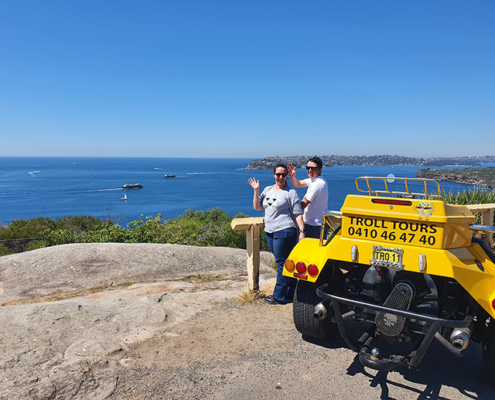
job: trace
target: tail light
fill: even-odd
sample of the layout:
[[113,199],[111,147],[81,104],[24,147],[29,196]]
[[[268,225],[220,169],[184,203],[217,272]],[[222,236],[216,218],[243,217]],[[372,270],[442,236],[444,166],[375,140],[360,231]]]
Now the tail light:
[[371,199],[372,203],[379,204],[396,205],[411,206],[412,204],[412,202],[407,200],[387,199],[382,199],[378,198],[376,199]]
[[285,269],[289,272],[292,272],[296,269],[294,261],[287,259],[284,264]]
[[302,274],[306,272],[306,264],[303,262],[298,262],[296,265],[296,269],[298,273]]
[[318,267],[314,264],[310,264],[308,267],[308,271],[309,275],[314,276],[318,275],[319,271]]

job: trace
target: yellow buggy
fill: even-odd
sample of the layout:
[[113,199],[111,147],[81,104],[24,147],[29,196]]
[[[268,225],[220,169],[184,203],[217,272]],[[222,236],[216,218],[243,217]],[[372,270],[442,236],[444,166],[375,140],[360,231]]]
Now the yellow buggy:
[[[338,331],[350,348],[359,353],[359,360],[364,366],[382,371],[389,371],[400,365],[418,367],[431,343],[436,340],[454,355],[461,357],[471,341],[482,344],[484,359],[487,363],[490,383],[495,383],[495,254],[483,240],[473,237],[474,230],[485,230],[491,235],[495,230],[493,226],[475,225],[475,218],[466,206],[446,204],[438,198],[440,187],[436,181],[424,179],[385,177],[361,177],[356,180],[357,191],[365,194],[347,196],[340,212],[334,211],[324,215],[320,239],[306,239],[297,244],[286,261],[283,274],[298,280],[293,306],[294,323],[300,333],[316,340],[330,340]],[[380,354],[382,348],[388,351],[387,357]]]

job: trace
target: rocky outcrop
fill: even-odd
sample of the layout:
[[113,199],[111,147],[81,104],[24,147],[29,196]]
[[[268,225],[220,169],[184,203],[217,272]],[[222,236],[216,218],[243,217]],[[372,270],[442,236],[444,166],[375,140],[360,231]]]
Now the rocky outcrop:
[[[107,244],[75,244],[52,247],[0,258],[0,298],[3,305],[0,312],[0,399],[104,399],[113,395],[117,381],[116,368],[131,362],[126,356],[126,351],[155,335],[173,335],[171,327],[196,315],[211,306],[221,295],[222,299],[232,297],[246,286],[246,251],[238,249],[197,247],[165,244]],[[200,274],[204,276],[223,274],[234,278],[197,284],[184,280],[187,276]],[[275,275],[267,263],[273,263],[273,255],[262,252],[261,274]],[[69,295],[74,298],[57,301],[45,301],[63,297]]]
[[421,174],[421,176],[416,176],[421,178],[432,179],[443,181],[459,183],[475,185],[481,185],[485,182],[474,177],[464,176],[457,174],[451,173],[445,174],[438,175],[432,174]]
[[[94,244],[70,244],[44,248],[34,251],[0,257],[0,304],[19,300],[65,293],[82,289],[115,286],[132,282],[155,282],[161,279],[183,278],[193,274],[209,275],[213,271],[217,274],[237,275],[246,273],[246,251],[241,249],[187,246],[172,244],[135,244],[113,243],[98,243]],[[267,269],[266,265],[272,254],[262,252],[262,267]]]
[[489,187],[495,186],[495,168],[490,167],[488,168],[471,168],[448,170],[443,170],[425,169],[419,170],[416,174],[417,178],[433,179],[439,181],[443,181],[459,183],[471,185],[485,185]]

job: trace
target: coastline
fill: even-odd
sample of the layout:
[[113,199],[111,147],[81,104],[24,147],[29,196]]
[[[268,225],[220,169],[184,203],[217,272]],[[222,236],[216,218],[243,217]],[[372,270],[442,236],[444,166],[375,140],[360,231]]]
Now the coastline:
[[[480,156],[472,157],[468,156],[444,158],[439,157],[427,158],[419,158],[394,155],[356,156],[350,156],[324,155],[320,157],[325,168],[329,168],[335,166],[390,166],[394,165],[426,167],[447,167],[451,168],[456,167],[481,167],[481,163],[495,163],[495,156]],[[292,163],[297,168],[303,168],[307,161],[311,156],[278,156],[274,157],[268,157],[261,159],[253,159],[245,169],[250,170],[258,170],[271,169],[279,163],[286,164]]]

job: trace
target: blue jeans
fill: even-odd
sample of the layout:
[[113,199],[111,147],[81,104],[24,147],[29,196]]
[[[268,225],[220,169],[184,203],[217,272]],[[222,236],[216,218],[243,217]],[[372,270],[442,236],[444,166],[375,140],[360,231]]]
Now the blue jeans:
[[305,233],[305,237],[308,238],[313,238],[320,239],[321,226],[315,226],[307,224],[304,225]]
[[296,228],[288,228],[277,232],[269,233],[265,232],[268,245],[275,257],[277,268],[277,281],[274,290],[273,297],[277,300],[283,302],[288,302],[292,300],[297,282],[297,280],[292,278],[286,277],[282,275],[284,263],[295,245],[296,245],[298,237]]

